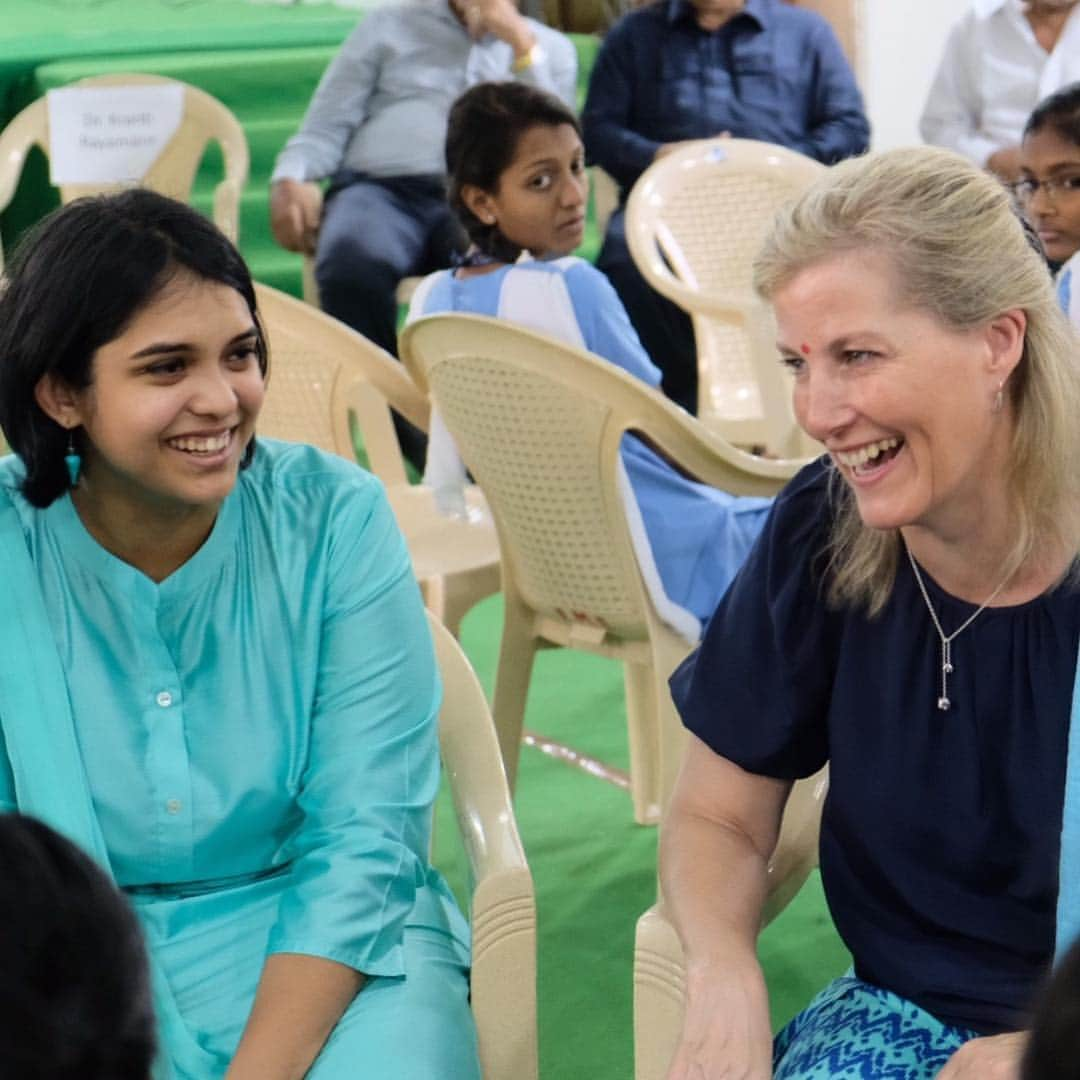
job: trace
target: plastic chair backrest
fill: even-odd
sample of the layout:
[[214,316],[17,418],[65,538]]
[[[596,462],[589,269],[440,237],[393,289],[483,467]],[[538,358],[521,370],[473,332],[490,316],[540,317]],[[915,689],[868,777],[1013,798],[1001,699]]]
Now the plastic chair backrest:
[[257,283],[256,292],[259,313],[269,341],[270,363],[267,392],[258,425],[259,432],[288,440],[305,442],[355,461],[350,425],[350,414],[360,429],[371,468],[388,486],[408,482],[388,405],[425,431],[428,425],[428,404],[399,362],[360,334],[308,304],[271,287]]
[[760,462],[710,437],[659,394],[611,364],[553,338],[492,318],[456,314],[425,317],[405,328],[400,342],[401,356],[423,390],[428,388],[454,434],[463,458],[487,497],[499,531],[505,581],[510,577],[525,603],[538,613],[574,626],[581,636],[602,639],[607,632],[629,640],[647,638],[652,613],[634,551],[619,483],[619,444],[626,430],[639,431],[697,476],[693,455],[716,475],[718,458],[727,466],[721,487],[739,494],[772,494],[793,470],[790,462]]
[[776,359],[774,322],[769,308],[752,292],[751,265],[776,210],[803,190],[825,169],[818,162],[785,148],[749,140],[717,139],[691,143],[652,164],[635,184],[627,204],[626,235],[635,263],[652,286],[691,313],[697,342],[699,377],[698,419],[740,444],[764,444],[769,450],[791,456],[810,456],[821,451],[798,430],[790,407],[790,387]]
[[[214,139],[221,145],[224,162],[224,177],[214,191],[213,220],[234,243],[238,239],[240,198],[249,173],[249,151],[242,126],[232,112],[218,100],[197,87],[184,83],[184,111],[179,129],[142,179],[141,185],[188,202],[198,168],[208,143]],[[33,102],[16,115],[0,134],[0,211],[11,202],[29,150],[36,145],[48,156],[50,144],[47,102],[44,97]],[[178,81],[161,76],[133,73],[91,77],[72,83],[76,87],[95,87],[170,84]],[[112,184],[68,184],[59,187],[61,202],[66,203],[80,196],[117,190],[126,185]]]

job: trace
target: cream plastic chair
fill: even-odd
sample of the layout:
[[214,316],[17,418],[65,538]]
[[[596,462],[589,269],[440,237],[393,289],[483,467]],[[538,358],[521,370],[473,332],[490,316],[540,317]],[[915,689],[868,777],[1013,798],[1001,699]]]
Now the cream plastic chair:
[[536,1080],[538,1073],[536,978],[536,915],[533,883],[515,822],[509,792],[486,699],[473,670],[449,631],[428,615],[444,688],[439,720],[440,749],[472,877],[470,922],[472,927],[471,1007],[478,1031],[482,1072],[486,1080]]
[[340,322],[305,303],[261,283],[256,288],[259,310],[270,342],[271,358],[270,377],[258,428],[261,434],[308,443],[355,461],[349,418],[353,417],[362,433],[372,471],[384,481],[393,510],[408,546],[416,576],[424,592],[425,602],[456,635],[462,617],[471,606],[499,589],[499,552],[495,529],[480,491],[473,486],[466,492],[467,518],[447,518],[437,511],[430,488],[408,483],[390,412],[390,406],[423,431],[428,427],[429,406],[399,362]]
[[819,163],[786,148],[748,140],[718,139],[691,143],[652,164],[635,184],[626,206],[626,237],[635,264],[652,287],[691,315],[697,347],[699,384],[698,418],[736,444],[761,446],[775,455],[795,457],[816,456],[822,449],[800,432],[791,410],[789,382],[778,361],[772,312],[751,289],[751,264],[776,210],[803,190],[825,170]]
[[[224,178],[214,190],[213,220],[234,243],[238,237],[240,198],[249,173],[249,152],[243,129],[233,113],[215,98],[194,86],[183,84],[184,88],[184,109],[180,127],[141,181],[144,186],[186,202],[189,198],[194,180],[208,142],[215,140],[221,145],[225,168]],[[49,155],[50,141],[47,104],[44,97],[33,102],[16,115],[0,134],[0,212],[11,203],[29,150],[35,145]],[[162,85],[178,81],[155,75],[137,74],[117,74],[83,79],[70,85],[76,87],[95,88],[135,85]],[[81,196],[119,189],[125,185],[91,184],[60,186],[60,197],[63,204]],[[0,270],[3,264],[0,250]]]
[[[682,1030],[685,989],[685,961],[682,945],[661,901],[645,912],[637,922],[634,963],[634,1004],[635,1080],[664,1080]],[[787,802],[778,843],[769,865],[769,893],[763,915],[763,927],[773,920],[797,893],[818,861],[818,843],[821,813],[828,787],[827,766],[814,776],[795,784]]]
[[617,448],[625,430],[638,430],[689,474],[733,493],[773,495],[795,471],[796,463],[764,460],[738,451],[697,424],[655,391],[605,361],[556,340],[498,320],[455,314],[425,317],[406,327],[400,339],[401,355],[419,385],[430,391],[468,466],[488,498],[499,533],[506,609],[494,699],[495,722],[512,787],[515,778],[527,692],[536,649],[549,646],[577,648],[624,661],[634,814],[639,823],[657,822],[678,763],[684,738],[665,682],[694,644],[659,615],[643,550],[634,537],[635,502],[623,498],[628,489]]

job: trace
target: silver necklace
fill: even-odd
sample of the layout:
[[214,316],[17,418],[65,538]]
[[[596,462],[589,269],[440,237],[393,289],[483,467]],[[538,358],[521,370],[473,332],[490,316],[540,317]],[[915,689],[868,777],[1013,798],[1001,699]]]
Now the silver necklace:
[[953,673],[954,669],[951,659],[951,645],[953,640],[969,626],[993,601],[1007,584],[1008,576],[1003,580],[983,603],[955,630],[949,635],[945,634],[930,599],[919,568],[906,543],[904,546],[918,586],[941,642],[941,694],[937,702],[938,710],[947,711],[951,706],[951,701],[948,695],[948,676]]

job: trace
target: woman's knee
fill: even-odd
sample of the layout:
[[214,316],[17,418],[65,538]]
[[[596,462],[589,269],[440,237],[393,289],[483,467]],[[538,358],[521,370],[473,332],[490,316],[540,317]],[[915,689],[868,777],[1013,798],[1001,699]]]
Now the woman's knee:
[[399,978],[376,978],[369,981],[342,1018],[309,1074],[309,1080],[350,1080],[354,1077],[377,1076],[382,1080],[480,1080],[476,1032],[469,1004],[468,973],[453,942],[438,932],[406,931],[406,976]]

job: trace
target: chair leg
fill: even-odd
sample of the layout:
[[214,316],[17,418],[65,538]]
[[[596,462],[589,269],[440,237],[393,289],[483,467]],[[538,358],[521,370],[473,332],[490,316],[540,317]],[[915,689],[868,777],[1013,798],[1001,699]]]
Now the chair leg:
[[531,630],[531,612],[515,597],[507,593],[505,597],[504,621],[494,693],[493,716],[510,790],[514,791],[528,691],[538,642]]
[[657,679],[657,709],[656,713],[657,739],[659,750],[658,780],[661,815],[666,812],[667,804],[671,796],[681,764],[687,740],[687,732],[671,698],[666,676]]
[[626,661],[624,665],[624,681],[630,757],[631,789],[635,819],[639,824],[652,825],[659,823],[661,813],[661,749],[658,739],[658,724],[656,682],[652,665]]
[[653,626],[650,635],[652,662],[650,669],[654,681],[655,711],[653,719],[658,758],[657,773],[658,801],[662,815],[673,790],[681,763],[687,739],[686,730],[672,699],[668,682],[672,673],[690,651],[690,646],[671,632],[664,632]]

